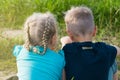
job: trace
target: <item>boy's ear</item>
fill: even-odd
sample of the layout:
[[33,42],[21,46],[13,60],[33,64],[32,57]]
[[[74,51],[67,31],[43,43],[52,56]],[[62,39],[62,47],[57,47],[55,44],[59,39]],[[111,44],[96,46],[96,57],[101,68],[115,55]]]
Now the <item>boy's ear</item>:
[[66,31],[68,35],[71,39],[72,40],[73,40],[73,36],[72,32],[68,29],[66,27]]
[[95,25],[93,32],[93,36],[96,36],[97,29]]
[[69,37],[70,36],[72,35],[71,31],[67,28],[66,27],[66,31]]

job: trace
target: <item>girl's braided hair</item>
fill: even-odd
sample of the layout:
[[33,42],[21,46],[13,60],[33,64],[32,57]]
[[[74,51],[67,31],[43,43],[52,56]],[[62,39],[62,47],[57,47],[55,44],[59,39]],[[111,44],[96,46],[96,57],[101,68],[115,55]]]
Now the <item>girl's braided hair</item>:
[[[25,37],[25,42],[24,46],[27,50],[31,50],[36,53],[41,54],[45,54],[45,53],[47,49],[47,46],[48,48],[50,44],[51,46],[51,41],[53,37],[56,33],[57,32],[56,29],[57,31],[56,26],[57,26],[56,22],[57,24],[55,17],[50,13],[48,12],[43,14],[41,13],[35,13],[29,17],[27,19],[24,25]],[[39,51],[36,47],[37,46],[41,46],[45,49],[43,51]]]

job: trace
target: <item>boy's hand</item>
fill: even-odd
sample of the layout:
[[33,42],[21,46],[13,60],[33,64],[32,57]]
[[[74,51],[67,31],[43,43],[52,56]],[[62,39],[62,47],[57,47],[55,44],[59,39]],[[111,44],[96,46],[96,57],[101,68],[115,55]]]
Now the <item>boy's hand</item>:
[[72,43],[72,41],[70,37],[68,36],[64,36],[66,37],[62,37],[60,40],[62,44],[62,47],[67,44],[70,43]]

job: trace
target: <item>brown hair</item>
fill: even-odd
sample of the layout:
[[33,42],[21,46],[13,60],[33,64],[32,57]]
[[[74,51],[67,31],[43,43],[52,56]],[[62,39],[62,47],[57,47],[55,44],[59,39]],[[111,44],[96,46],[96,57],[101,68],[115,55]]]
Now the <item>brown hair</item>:
[[30,46],[42,46],[44,47],[44,50],[41,52],[40,52],[34,47],[32,49],[33,51],[39,54],[43,54],[45,53],[48,46],[49,44],[50,46],[50,42],[55,34],[56,34],[57,30],[56,32],[57,29],[56,28],[57,26],[55,17],[50,13],[46,12],[48,13],[41,14],[43,13],[35,13],[29,17],[27,19],[24,25],[25,37],[25,43],[24,45],[27,50],[30,50]]
[[74,35],[79,36],[79,34],[85,35],[93,31],[94,27],[94,19],[93,14],[91,10],[92,9],[87,8],[89,7],[79,6],[81,7],[73,7],[69,10],[66,12],[65,18],[65,22],[67,27]]

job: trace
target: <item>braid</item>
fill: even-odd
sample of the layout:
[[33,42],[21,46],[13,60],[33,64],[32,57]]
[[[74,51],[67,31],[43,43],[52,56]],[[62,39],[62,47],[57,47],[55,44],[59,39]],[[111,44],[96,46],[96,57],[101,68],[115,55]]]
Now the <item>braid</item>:
[[28,24],[27,25],[25,28],[25,42],[24,47],[28,50],[30,50],[29,45],[30,47],[30,37],[29,30],[30,28]]
[[46,27],[43,33],[42,43],[44,48],[43,52],[40,54],[44,54],[46,52],[47,46],[47,42],[46,37],[47,29]]
[[50,27],[49,16],[46,20],[45,27],[45,29],[43,33],[42,42],[44,49],[42,53],[40,54],[45,54],[46,51],[48,46],[48,43],[47,38],[48,40],[47,36],[48,38],[49,28],[50,30],[49,25]]
[[38,46],[32,47],[33,52],[38,53],[36,54],[44,55],[47,49],[48,45],[48,35],[50,27],[50,22],[49,18],[50,17],[46,18],[46,21],[44,26],[45,26],[42,37],[42,41],[40,42],[43,47],[43,51],[38,51],[40,50],[36,47]]

